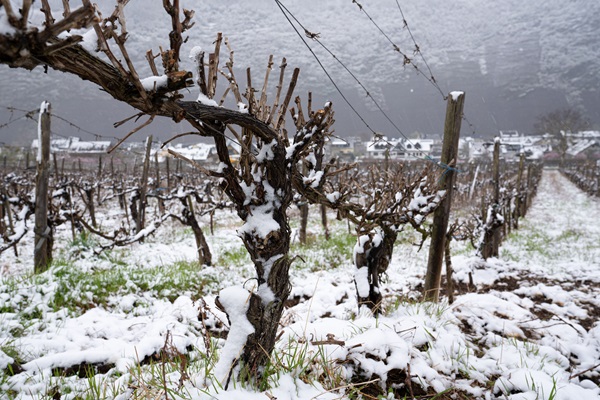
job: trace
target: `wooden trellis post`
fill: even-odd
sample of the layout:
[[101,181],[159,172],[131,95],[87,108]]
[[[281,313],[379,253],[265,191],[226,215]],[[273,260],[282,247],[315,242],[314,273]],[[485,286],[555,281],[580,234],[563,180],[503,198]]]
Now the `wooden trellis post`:
[[35,225],[34,258],[34,273],[41,273],[48,269],[51,261],[52,241],[52,234],[51,229],[48,225],[48,192],[50,168],[49,164],[50,154],[50,103],[44,102],[41,103],[38,131],[38,143],[36,185]]
[[458,145],[463,113],[465,96],[464,92],[452,92],[448,97],[447,107],[442,148],[441,163],[449,167],[440,178],[440,190],[446,190],[446,195],[434,213],[428,262],[424,290],[424,300],[436,302],[439,300],[439,292],[441,281],[442,265],[452,197],[454,179],[456,170],[452,167],[456,165],[458,158]]
[[150,161],[150,154],[153,136],[151,134],[147,139],[146,144],[145,155],[143,165],[142,175],[140,189],[139,204],[138,213],[136,221],[136,232],[138,233],[144,228],[145,224],[145,220],[146,198],[148,178]]

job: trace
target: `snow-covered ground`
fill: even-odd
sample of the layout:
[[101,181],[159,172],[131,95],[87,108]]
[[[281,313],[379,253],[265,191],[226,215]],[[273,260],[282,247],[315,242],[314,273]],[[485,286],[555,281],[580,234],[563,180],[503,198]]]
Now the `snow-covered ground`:
[[[326,399],[355,398],[419,398],[441,392],[440,399],[600,399],[600,225],[600,200],[585,195],[556,171],[546,170],[528,216],[502,245],[500,257],[483,262],[473,256],[473,250],[456,243],[453,260],[459,293],[453,303],[430,304],[416,301],[426,265],[427,248],[417,252],[410,232],[399,238],[383,289],[386,303],[384,315],[377,318],[357,312],[350,256],[352,243],[345,235],[346,224],[332,221],[338,245],[325,245],[317,222],[310,228],[316,243],[306,248],[295,246],[293,251],[302,257],[293,264],[291,301],[282,321],[282,331],[261,392],[234,382],[224,391],[213,376],[215,361],[224,342],[216,333],[228,319],[213,306],[217,290],[240,283],[252,290],[252,267],[235,233],[236,218],[222,214],[214,236],[207,236],[216,260],[215,267],[194,268],[194,242],[190,233],[176,226],[151,240],[98,257],[92,254],[93,244],[60,242],[56,266],[40,276],[31,277],[32,261],[29,242],[20,247],[20,259],[5,251],[0,262],[0,398],[130,398],[164,397],[202,399]],[[106,213],[104,227],[117,217]],[[58,235],[69,236],[68,227]],[[470,274],[476,288],[468,285]],[[206,339],[207,327],[213,340]]]

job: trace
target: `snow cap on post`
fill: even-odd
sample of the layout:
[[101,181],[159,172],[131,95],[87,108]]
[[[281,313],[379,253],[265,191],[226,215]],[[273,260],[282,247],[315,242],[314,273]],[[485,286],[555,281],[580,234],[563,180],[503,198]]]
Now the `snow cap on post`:
[[38,164],[41,163],[42,159],[42,115],[46,113],[50,113],[50,103],[44,100],[41,104],[39,113],[38,122],[38,144],[36,160]]

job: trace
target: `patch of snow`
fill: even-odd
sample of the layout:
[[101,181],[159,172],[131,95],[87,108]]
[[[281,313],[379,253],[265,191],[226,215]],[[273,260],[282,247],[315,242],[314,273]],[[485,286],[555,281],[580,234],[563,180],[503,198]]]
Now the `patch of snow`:
[[464,92],[460,91],[452,91],[450,94],[451,98],[452,96],[453,101],[457,101],[458,100],[460,96],[464,95]]
[[82,34],[82,39],[79,43],[84,50],[93,55],[95,55],[98,51],[98,37],[96,32],[93,28]]
[[166,87],[168,83],[168,79],[167,75],[162,75],[160,76],[152,76],[145,78],[141,79],[140,81],[143,87],[146,91],[152,91],[162,87]]
[[237,103],[238,109],[239,112],[247,114],[249,112],[249,108],[248,105],[242,102]]
[[248,336],[254,332],[254,328],[247,318],[246,313],[249,307],[250,296],[250,292],[241,286],[233,286],[228,288],[221,290],[219,294],[219,301],[225,310],[231,323],[228,336],[220,356],[219,360],[214,369],[214,374],[223,387],[225,386],[233,363],[241,354],[246,343]]
[[338,202],[336,201],[341,197],[341,193],[337,191],[334,192],[326,195],[327,200],[332,203]]
[[218,103],[213,99],[208,98],[205,94],[201,93],[199,93],[197,100],[197,102],[201,103],[201,104],[209,106],[218,107]]
[[200,54],[203,53],[202,47],[197,45],[193,47],[192,48],[189,53],[189,57],[190,59],[195,61]]
[[280,230],[280,227],[273,217],[273,207],[270,205],[262,205],[251,208],[251,215],[248,216],[243,226],[238,229],[238,232],[240,236],[245,234],[254,235],[265,240],[272,232]]

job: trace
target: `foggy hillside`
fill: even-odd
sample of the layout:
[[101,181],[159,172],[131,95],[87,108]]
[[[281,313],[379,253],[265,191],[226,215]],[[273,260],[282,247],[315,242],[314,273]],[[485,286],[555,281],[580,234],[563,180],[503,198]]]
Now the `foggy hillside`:
[[[432,1],[424,2],[412,0],[399,2],[409,25],[443,92],[462,90],[467,92],[465,113],[472,126],[463,124],[463,134],[493,135],[500,129],[514,129],[531,133],[537,115],[564,107],[576,107],[596,125],[600,122],[598,86],[600,78],[600,2],[593,0],[574,0],[566,2],[557,0],[507,0],[500,2],[485,0]],[[410,66],[402,68],[402,58],[359,8],[349,0],[288,0],[283,3],[310,32],[320,33],[320,39],[361,81],[386,110],[403,132],[439,133],[442,128],[445,106],[441,94]],[[181,53],[184,57],[195,44],[210,52],[216,32],[222,32],[231,41],[241,84],[245,66],[251,66],[256,87],[261,86],[269,53],[274,55],[276,64],[285,56],[289,66],[302,68],[297,93],[303,96],[310,88],[317,96],[317,101],[333,100],[336,113],[336,132],[343,137],[369,131],[349,109],[273,1],[255,0],[240,1],[224,0],[218,2],[182,1],[184,7],[196,9],[195,25]],[[10,106],[28,110],[37,108],[43,99],[51,100],[55,113],[90,131],[108,136],[122,136],[130,126],[112,129],[112,123],[132,114],[130,107],[113,101],[90,84],[54,71],[44,74],[41,68],[31,72],[15,70],[0,65],[0,125],[12,118],[5,107]],[[143,56],[148,49],[168,46],[170,20],[162,10],[162,2],[133,0],[127,7],[130,52],[143,77],[150,74]],[[364,93],[341,66],[314,43],[309,41],[331,74],[372,128],[393,137],[400,135],[374,108]],[[364,1],[362,6],[402,51],[410,55],[414,46],[402,22],[402,17],[395,0]],[[35,123],[20,121],[0,130],[0,142],[26,142],[34,137]],[[136,136],[139,141],[149,132],[165,138],[171,133],[186,129],[166,122],[151,127]],[[57,121],[52,130],[64,135],[78,134],[76,129]],[[104,14],[112,12],[107,0],[101,4]],[[60,16],[60,1],[51,2],[56,9],[55,17]],[[184,68],[194,69],[189,61],[184,59]],[[415,57],[418,66],[427,71],[421,60]],[[193,88],[189,95],[192,99],[197,93]],[[13,118],[23,114],[15,112]]]

